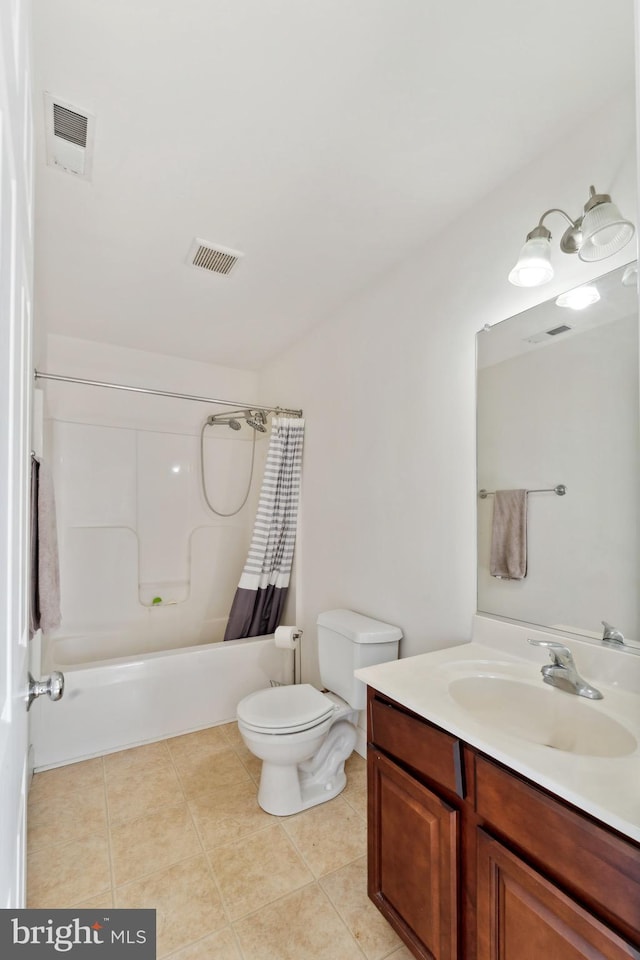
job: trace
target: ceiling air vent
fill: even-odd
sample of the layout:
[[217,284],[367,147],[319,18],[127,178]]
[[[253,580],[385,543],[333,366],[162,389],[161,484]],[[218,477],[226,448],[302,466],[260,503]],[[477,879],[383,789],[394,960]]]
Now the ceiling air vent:
[[233,250],[198,239],[195,239],[190,249],[186,262],[195,267],[227,276],[232,272],[243,254]]
[[93,140],[95,117],[78,107],[45,93],[45,113],[47,164],[86,180],[90,180],[93,156]]
[[573,329],[570,325],[564,324],[560,325],[525,338],[526,342],[533,343],[540,343],[546,341],[564,333],[571,331]]

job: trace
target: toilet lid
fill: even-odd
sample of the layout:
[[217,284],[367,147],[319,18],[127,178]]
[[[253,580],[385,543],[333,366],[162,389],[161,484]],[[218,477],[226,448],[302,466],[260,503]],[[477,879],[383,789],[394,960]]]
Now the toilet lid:
[[238,718],[255,729],[278,730],[282,732],[290,732],[303,729],[319,723],[330,715],[334,709],[333,702],[308,683],[263,689],[248,696],[238,704]]

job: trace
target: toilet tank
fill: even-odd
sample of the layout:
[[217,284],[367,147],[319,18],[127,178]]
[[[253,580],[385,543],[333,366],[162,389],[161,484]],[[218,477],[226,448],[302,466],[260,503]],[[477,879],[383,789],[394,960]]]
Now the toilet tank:
[[397,659],[400,639],[403,632],[397,627],[349,610],[338,609],[321,613],[318,617],[317,628],[320,674],[322,682],[326,688],[339,696],[355,709],[362,710],[366,705],[366,685],[353,676],[355,669]]

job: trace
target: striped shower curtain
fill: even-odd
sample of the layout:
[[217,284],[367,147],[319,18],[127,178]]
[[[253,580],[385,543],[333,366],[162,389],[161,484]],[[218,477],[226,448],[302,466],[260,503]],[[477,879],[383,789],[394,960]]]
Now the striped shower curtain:
[[267,459],[250,549],[231,608],[224,640],[266,635],[273,632],[279,623],[288,589],[293,558],[300,487],[302,454],[305,421],[298,418],[274,417]]

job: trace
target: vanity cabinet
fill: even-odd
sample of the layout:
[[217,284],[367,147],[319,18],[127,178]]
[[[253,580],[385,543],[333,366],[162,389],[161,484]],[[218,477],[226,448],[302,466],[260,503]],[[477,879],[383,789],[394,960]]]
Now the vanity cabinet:
[[581,960],[640,960],[640,847],[389,699],[368,688],[369,896],[419,960]]
[[567,958],[608,958],[619,960],[640,956],[613,931],[556,886],[484,831],[479,828],[477,859],[477,960],[563,960]]
[[374,749],[369,757],[370,820],[376,839],[369,861],[371,897],[383,913],[394,920],[394,926],[401,928],[405,939],[419,957],[436,957],[440,960],[455,960],[457,953],[458,919],[457,914],[458,812],[430,790]]

